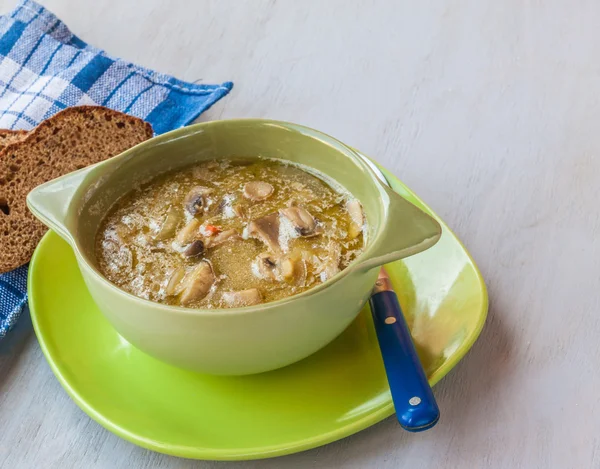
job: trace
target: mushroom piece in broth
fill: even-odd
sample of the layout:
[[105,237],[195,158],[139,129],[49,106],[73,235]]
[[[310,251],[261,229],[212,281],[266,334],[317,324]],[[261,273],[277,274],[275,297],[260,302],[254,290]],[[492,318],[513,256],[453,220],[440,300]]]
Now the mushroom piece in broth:
[[138,297],[165,304],[197,308],[226,308],[250,306],[282,299],[303,292],[328,280],[347,267],[364,249],[366,221],[360,202],[334,182],[312,170],[282,160],[260,159],[227,159],[202,163],[157,177],[121,198],[104,219],[97,234],[96,253],[100,269],[109,281]]

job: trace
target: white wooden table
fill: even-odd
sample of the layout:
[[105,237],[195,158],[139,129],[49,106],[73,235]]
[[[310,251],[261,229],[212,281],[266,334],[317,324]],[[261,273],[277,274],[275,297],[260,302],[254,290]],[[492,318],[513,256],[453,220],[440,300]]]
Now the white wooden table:
[[[492,302],[488,322],[478,342],[457,368],[434,389],[444,416],[436,429],[416,436],[401,431],[393,418],[349,438],[312,451],[273,460],[238,463],[194,462],[161,455],[131,445],[101,428],[72,403],[45,363],[27,317],[0,347],[0,468],[255,468],[307,467],[324,468],[600,468],[600,209],[600,3],[593,0],[526,2],[519,0],[425,0],[418,2],[339,0],[153,1],[101,0],[91,2],[48,0],[43,2],[85,40],[116,55],[187,80],[235,81],[234,92],[200,118],[267,117],[298,122],[323,130],[375,157],[408,184],[451,225],[473,254],[487,281]],[[1,12],[13,8],[13,1],[1,0]]]

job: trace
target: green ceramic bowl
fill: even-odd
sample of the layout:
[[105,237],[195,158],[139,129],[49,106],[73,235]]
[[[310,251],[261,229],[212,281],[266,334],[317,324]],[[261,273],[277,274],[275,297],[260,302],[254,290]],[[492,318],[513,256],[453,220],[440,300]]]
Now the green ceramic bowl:
[[[123,337],[139,349],[161,360],[179,367],[212,374],[236,375],[263,372],[291,364],[319,350],[342,332],[357,315],[366,301],[377,276],[377,266],[423,251],[436,243],[441,234],[440,226],[434,219],[379,182],[374,173],[351,148],[320,132],[298,125],[274,121],[252,119],[209,122],[186,127],[149,140],[109,160],[62,177],[38,187],[27,198],[29,208],[38,218],[67,241],[73,249],[86,286],[100,310]],[[327,282],[304,293],[271,303],[244,308],[221,310],[204,310],[167,306],[138,298],[116,287],[99,273],[94,252],[95,235],[103,217],[116,200],[141,182],[165,172],[205,160],[234,156],[260,156],[292,161],[313,168],[337,181],[362,202],[368,224],[366,249],[351,265]]]

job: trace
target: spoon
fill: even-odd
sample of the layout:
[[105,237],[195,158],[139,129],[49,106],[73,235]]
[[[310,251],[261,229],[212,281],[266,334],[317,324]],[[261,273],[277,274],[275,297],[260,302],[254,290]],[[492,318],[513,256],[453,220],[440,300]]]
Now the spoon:
[[[405,430],[412,432],[419,432],[431,428],[438,422],[440,414],[438,406],[418,356],[396,294],[393,289],[391,282],[386,270],[382,267],[369,301],[375,328],[398,421]],[[359,153],[360,157],[365,161],[383,183],[389,186],[389,183],[377,166],[366,157]]]

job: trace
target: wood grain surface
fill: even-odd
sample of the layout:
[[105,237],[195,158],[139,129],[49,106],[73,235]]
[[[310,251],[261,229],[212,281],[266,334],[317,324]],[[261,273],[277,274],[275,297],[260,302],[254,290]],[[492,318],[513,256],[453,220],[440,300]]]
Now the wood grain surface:
[[[434,388],[443,414],[439,426],[423,434],[406,434],[392,418],[352,437],[312,451],[272,460],[235,463],[194,462],[165,456],[136,447],[107,432],[78,409],[57,382],[44,359],[27,317],[0,347],[0,467],[5,468],[411,468],[575,468],[600,468],[600,209],[600,3],[596,1],[453,0],[409,2],[389,0],[264,0],[96,1],[42,0],[83,39],[113,54],[187,80],[236,82],[232,93],[200,118],[204,120],[238,117],[265,117],[294,121],[323,130],[375,157],[418,193],[455,231],[475,257],[487,282],[491,300],[490,316],[478,343],[453,372]],[[7,12],[15,2],[1,0],[0,10]]]

